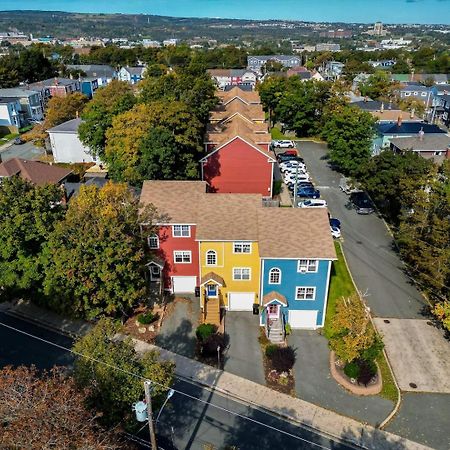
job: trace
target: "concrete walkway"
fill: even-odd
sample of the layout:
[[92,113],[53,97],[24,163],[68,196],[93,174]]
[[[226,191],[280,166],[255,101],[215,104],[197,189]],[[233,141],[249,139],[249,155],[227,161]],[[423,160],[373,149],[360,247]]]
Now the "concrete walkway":
[[[176,365],[175,373],[181,378],[187,379],[257,408],[298,424],[303,427],[313,429],[338,439],[346,441],[367,449],[388,450],[424,450],[430,448],[388,432],[382,431],[368,425],[338,414],[304,401],[272,390],[266,387],[230,373],[224,372],[183,356],[144,342],[134,339],[136,352],[141,353],[148,351],[158,351],[162,359],[173,361]],[[25,302],[20,302],[15,305],[3,303],[1,309],[7,314],[16,315],[31,322],[38,323],[48,328],[72,335],[82,335],[91,328],[89,324],[64,318]]]

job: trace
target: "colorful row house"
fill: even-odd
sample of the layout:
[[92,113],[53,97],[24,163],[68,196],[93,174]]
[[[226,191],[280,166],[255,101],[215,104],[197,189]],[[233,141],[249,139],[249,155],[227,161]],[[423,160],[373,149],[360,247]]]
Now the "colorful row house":
[[160,215],[157,222],[158,233],[147,236],[152,255],[149,265],[149,282],[174,295],[189,294],[200,303],[204,322],[219,324],[226,311],[252,311],[260,316],[260,322],[273,342],[283,333],[287,322],[293,328],[316,329],[324,324],[332,261],[337,258],[330,230],[327,209],[264,208],[261,194],[216,194],[207,192],[207,183],[199,181],[145,181],[141,192],[141,204],[154,204]]

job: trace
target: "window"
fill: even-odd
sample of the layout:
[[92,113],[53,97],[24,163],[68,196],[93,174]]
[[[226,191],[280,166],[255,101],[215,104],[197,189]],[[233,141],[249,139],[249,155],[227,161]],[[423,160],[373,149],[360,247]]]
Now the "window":
[[173,237],[190,237],[190,226],[188,225],[173,225]]
[[233,280],[250,280],[251,278],[251,269],[249,268],[233,268]]
[[302,259],[298,261],[298,266],[297,271],[303,273],[307,272],[310,273],[317,272],[318,265],[318,261],[316,260],[310,260]]
[[295,299],[298,300],[315,300],[316,287],[296,287],[296,294]]
[[235,242],[233,248],[233,253],[243,253],[250,254],[252,249],[251,243],[247,242]]
[[174,251],[174,259],[175,263],[191,263],[191,251]]
[[281,270],[277,268],[272,268],[269,272],[269,284],[280,284],[281,282]]
[[158,249],[159,247],[159,237],[155,234],[154,234],[148,237],[148,244],[150,249]]
[[210,266],[214,266],[217,265],[217,255],[216,251],[212,250],[208,250],[206,253],[206,265]]

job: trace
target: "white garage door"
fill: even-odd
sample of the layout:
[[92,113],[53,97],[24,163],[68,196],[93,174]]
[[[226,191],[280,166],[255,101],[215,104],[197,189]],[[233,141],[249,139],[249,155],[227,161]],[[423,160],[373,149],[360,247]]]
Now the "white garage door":
[[194,293],[196,285],[196,276],[173,276],[172,279],[172,289],[173,293]]
[[228,293],[229,305],[229,310],[236,311],[252,311],[255,300],[255,293]]
[[317,310],[309,311],[296,311],[290,310],[289,312],[288,321],[292,328],[311,329],[317,329],[317,318],[318,312]]

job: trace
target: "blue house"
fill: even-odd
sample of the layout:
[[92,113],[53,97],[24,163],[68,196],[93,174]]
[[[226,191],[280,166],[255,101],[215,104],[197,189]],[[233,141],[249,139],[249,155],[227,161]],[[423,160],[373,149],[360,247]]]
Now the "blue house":
[[[263,208],[258,215],[258,231],[261,266],[260,295],[260,324],[265,327],[266,333],[271,341],[280,342],[284,337],[285,324],[289,324],[294,329],[316,329],[324,326],[332,261],[337,259],[333,240],[331,235],[327,208],[282,208]],[[283,236],[278,238],[279,232]]]
[[98,83],[98,79],[94,77],[84,77],[86,78],[81,78],[80,83],[81,81],[81,92],[85,95],[90,99],[92,99],[96,90],[97,90],[99,86]]

